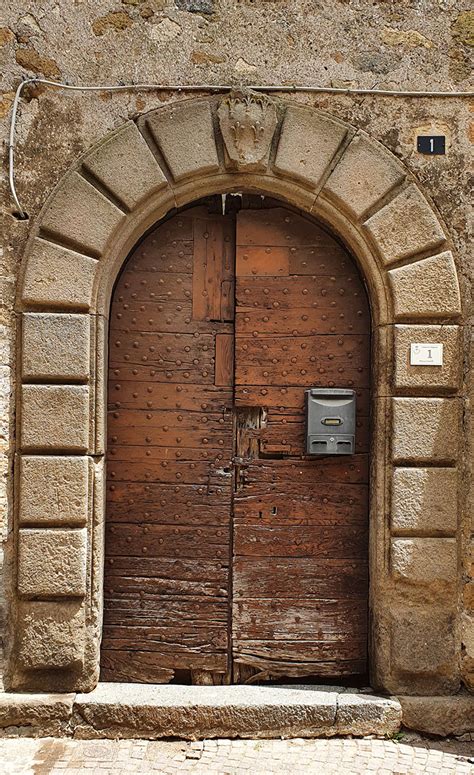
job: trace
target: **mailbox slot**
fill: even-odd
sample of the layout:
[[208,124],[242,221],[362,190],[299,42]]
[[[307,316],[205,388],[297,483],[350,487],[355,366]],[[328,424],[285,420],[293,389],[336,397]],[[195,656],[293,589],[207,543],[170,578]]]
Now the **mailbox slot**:
[[355,451],[355,408],[356,396],[354,390],[343,388],[312,388],[305,391],[306,417],[306,455],[352,455]]

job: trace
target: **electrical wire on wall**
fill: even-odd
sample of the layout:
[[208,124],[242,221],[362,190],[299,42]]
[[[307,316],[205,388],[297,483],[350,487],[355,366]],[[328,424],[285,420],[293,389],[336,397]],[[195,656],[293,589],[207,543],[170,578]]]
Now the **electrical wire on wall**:
[[[218,93],[230,91],[239,85],[216,85],[208,84],[186,85],[171,85],[152,83],[138,83],[107,85],[76,85],[40,78],[29,78],[22,81],[17,88],[12,106],[8,146],[9,152],[9,185],[11,196],[18,211],[14,214],[21,220],[28,220],[28,215],[21,205],[16,191],[15,180],[15,137],[18,113],[22,92],[27,86],[40,84],[62,90],[82,92],[154,91],[199,92],[211,92]],[[320,93],[344,95],[368,95],[415,98],[417,97],[450,98],[474,97],[474,92],[466,91],[410,91],[368,88],[354,88],[295,85],[296,86],[280,85],[250,85],[245,87],[255,91],[265,92],[308,93]]]

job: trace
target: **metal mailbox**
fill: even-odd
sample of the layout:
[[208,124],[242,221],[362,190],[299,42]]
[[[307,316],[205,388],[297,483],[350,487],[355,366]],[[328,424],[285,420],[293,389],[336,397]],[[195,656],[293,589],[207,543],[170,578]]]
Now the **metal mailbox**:
[[342,388],[312,388],[305,391],[306,413],[306,455],[354,455],[355,447],[356,394],[354,390]]

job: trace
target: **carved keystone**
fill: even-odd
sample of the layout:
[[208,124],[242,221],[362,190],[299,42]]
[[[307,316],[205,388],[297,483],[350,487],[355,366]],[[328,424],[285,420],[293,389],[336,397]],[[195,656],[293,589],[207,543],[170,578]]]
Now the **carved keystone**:
[[219,123],[228,158],[228,167],[248,171],[265,170],[268,164],[271,143],[277,122],[277,114],[276,107],[272,100],[264,95],[247,90],[236,90],[227,95],[220,103],[218,110]]

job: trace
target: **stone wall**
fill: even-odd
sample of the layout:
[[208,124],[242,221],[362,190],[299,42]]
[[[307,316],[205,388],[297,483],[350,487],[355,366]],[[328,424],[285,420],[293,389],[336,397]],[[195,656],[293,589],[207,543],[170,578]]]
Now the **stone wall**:
[[[474,19],[467,2],[389,3],[277,0],[175,0],[124,0],[76,3],[28,2],[19,5],[9,0],[0,31],[0,52],[3,76],[0,112],[5,139],[14,90],[22,77],[35,75],[85,84],[149,81],[172,84],[301,84],[412,89],[468,90],[469,60],[474,42]],[[412,98],[315,94],[290,95],[281,92],[286,99],[316,107],[365,131],[398,156],[419,181],[445,225],[455,253],[464,310],[463,385],[461,394],[474,393],[474,385],[468,371],[472,309],[470,286],[473,271],[468,242],[468,153],[474,137],[473,104],[466,99]],[[172,91],[112,93],[63,93],[41,86],[27,88],[18,119],[16,179],[21,201],[31,220],[36,216],[50,191],[76,158],[107,133],[129,119],[183,96]],[[15,219],[5,177],[2,182],[2,224],[0,384],[1,508],[4,515],[2,529],[5,536],[11,515],[14,420],[15,363],[13,358],[16,330],[13,303],[19,267],[31,223]],[[467,685],[474,684],[473,586],[467,557],[463,557],[464,613],[457,620],[455,635]],[[428,131],[447,135],[447,156],[429,157],[416,153],[416,134]],[[464,458],[460,489],[466,505],[460,527],[466,545],[474,526],[469,522],[468,491],[472,446]],[[391,558],[401,577],[413,572],[407,564],[407,538],[399,538]],[[403,473],[396,489],[401,493],[399,519],[406,519],[407,504],[403,502]],[[468,441],[471,418],[468,410],[463,416],[463,437]],[[409,635],[410,622],[402,623]]]

